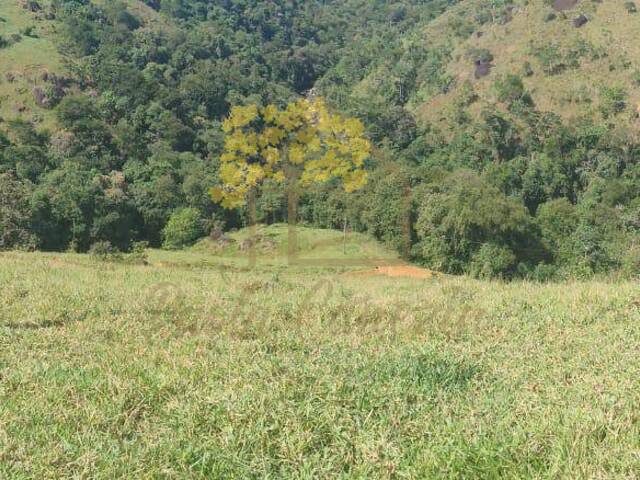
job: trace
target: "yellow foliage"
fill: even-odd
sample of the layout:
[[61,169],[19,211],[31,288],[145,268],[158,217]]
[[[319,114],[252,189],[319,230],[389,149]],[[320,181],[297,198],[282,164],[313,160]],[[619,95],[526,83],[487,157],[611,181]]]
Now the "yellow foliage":
[[363,169],[365,160],[370,156],[371,145],[364,135],[364,126],[358,119],[344,118],[339,115],[330,113],[322,99],[311,101],[303,99],[291,103],[283,110],[272,104],[260,109],[256,105],[234,107],[222,127],[226,134],[225,151],[221,157],[220,178],[223,186],[210,189],[211,199],[227,208],[235,208],[243,204],[248,191],[268,178],[281,182],[286,178],[285,171],[286,165],[298,165],[302,167],[300,182],[304,184],[327,181],[333,178],[341,178],[346,191],[351,192],[363,187],[367,180],[367,173]]

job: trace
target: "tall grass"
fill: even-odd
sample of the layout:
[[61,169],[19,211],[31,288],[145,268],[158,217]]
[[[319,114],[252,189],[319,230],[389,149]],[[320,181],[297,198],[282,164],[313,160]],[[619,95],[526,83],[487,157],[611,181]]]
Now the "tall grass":
[[640,295],[634,283],[571,283],[552,285],[478,282],[462,278],[422,280],[355,276],[337,271],[270,267],[247,270],[240,266],[174,262],[168,266],[130,266],[98,262],[82,255],[1,254],[0,260],[0,478],[604,478],[634,478],[640,469],[639,363],[636,356],[640,338]]

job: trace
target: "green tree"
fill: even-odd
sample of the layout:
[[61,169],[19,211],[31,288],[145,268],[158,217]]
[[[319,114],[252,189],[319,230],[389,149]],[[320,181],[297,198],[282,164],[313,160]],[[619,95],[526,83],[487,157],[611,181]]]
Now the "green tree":
[[31,213],[29,201],[30,193],[29,187],[25,184],[17,180],[12,174],[0,174],[0,250],[21,249],[33,249],[36,245],[36,240],[31,228]]
[[[418,216],[415,229],[419,240],[413,251],[418,259],[431,267],[453,273],[471,273],[509,276],[513,274],[516,264],[520,262],[536,263],[540,258],[539,236],[525,207],[516,201],[505,196],[481,177],[469,171],[457,171],[437,182],[426,186],[423,191],[418,193]],[[499,249],[500,261],[490,265],[485,265],[488,256]],[[515,258],[511,262],[511,251]]]

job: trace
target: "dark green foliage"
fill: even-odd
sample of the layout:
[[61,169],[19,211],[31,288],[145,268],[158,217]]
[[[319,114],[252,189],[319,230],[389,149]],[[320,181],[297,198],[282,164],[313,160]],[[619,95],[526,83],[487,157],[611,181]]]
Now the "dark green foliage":
[[100,260],[105,260],[118,254],[119,253],[117,249],[113,247],[109,241],[100,241],[93,244],[89,250],[89,254],[95,257]]
[[542,204],[539,208],[536,218],[537,222],[540,227],[543,241],[549,252],[553,252],[554,260],[556,264],[562,264],[571,263],[573,255],[570,244],[571,239],[578,227],[580,221],[578,212],[574,206],[570,202],[563,198]]
[[0,174],[0,251],[11,249],[30,249],[34,248],[36,244],[36,240],[31,228],[31,213],[29,204],[30,192],[28,184],[22,183],[10,174]]
[[[428,266],[454,273],[472,273],[480,276],[513,275],[516,263],[534,261],[543,253],[537,244],[537,231],[523,205],[505,196],[482,178],[469,171],[459,171],[427,186],[419,201],[416,230],[419,241],[414,249],[414,255]],[[488,257],[493,254],[498,255],[494,262],[490,262]]]
[[550,44],[536,50],[534,53],[540,64],[544,72],[550,75],[562,73],[566,69],[566,64],[562,54],[557,46]]
[[388,164],[380,169],[373,180],[370,188],[366,193],[366,206],[362,214],[362,220],[366,229],[375,236],[404,254],[408,254],[413,240],[412,224],[415,216],[413,202],[413,194],[410,179],[411,172],[407,168],[403,168],[393,164]]
[[603,50],[583,39],[579,39],[571,44],[561,47],[555,43],[546,43],[532,47],[531,52],[538,60],[544,72],[548,75],[553,75],[561,73],[568,69],[576,69],[580,67],[583,59],[594,60],[601,58],[604,54]]
[[88,253],[95,258],[101,261],[108,262],[113,262],[129,264],[144,265],[148,264],[147,259],[148,257],[146,251],[148,244],[147,242],[138,242],[134,243],[129,253],[124,253],[114,246],[108,241],[98,241],[92,245]]
[[35,31],[35,26],[31,25],[26,27],[22,29],[20,33],[25,36],[33,38],[37,38],[37,35]]

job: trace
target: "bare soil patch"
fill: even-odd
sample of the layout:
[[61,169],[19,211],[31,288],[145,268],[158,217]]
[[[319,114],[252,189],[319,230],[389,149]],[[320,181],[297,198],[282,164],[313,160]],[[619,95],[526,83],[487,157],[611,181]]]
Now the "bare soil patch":
[[408,265],[401,265],[399,266],[379,266],[372,270],[359,271],[351,273],[354,275],[369,276],[380,276],[397,277],[412,278],[427,279],[441,277],[442,274],[430,270]]

